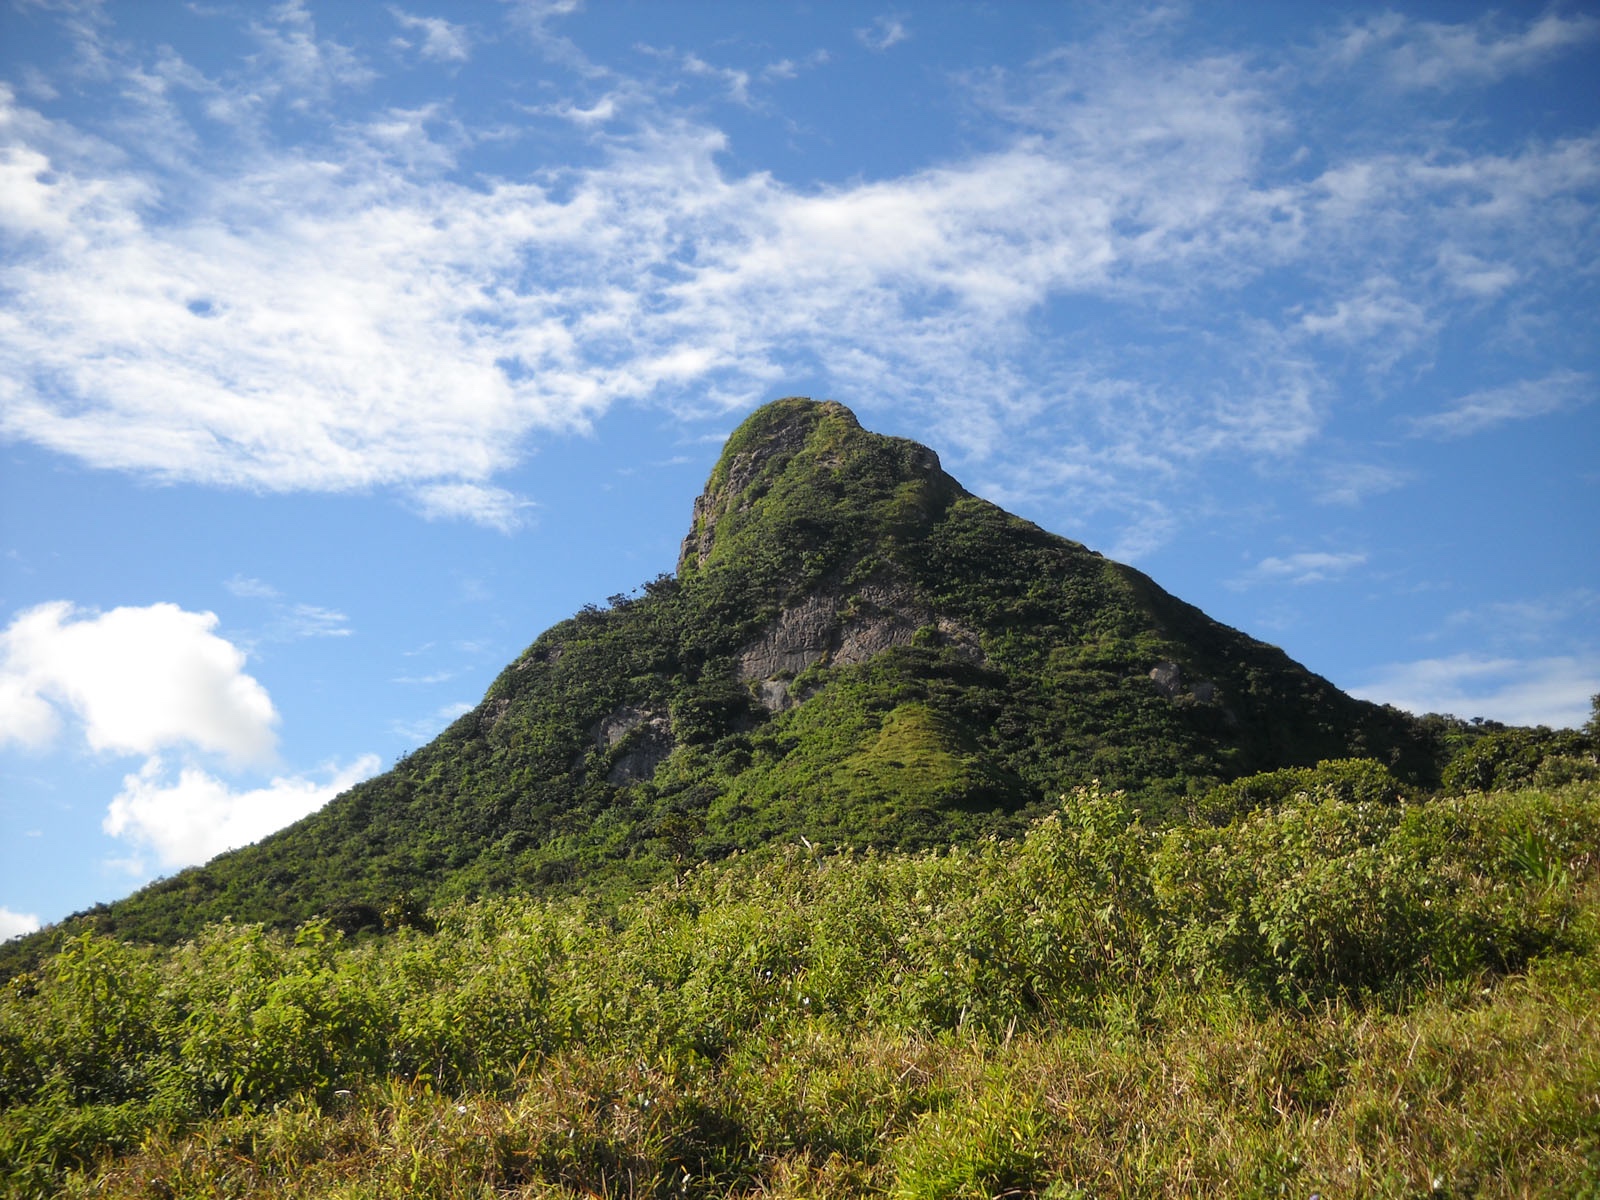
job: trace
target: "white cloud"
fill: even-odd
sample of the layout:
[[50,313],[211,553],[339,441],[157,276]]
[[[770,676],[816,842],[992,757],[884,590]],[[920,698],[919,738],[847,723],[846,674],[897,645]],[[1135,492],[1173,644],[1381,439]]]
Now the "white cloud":
[[5,907],[0,907],[0,941],[4,941],[37,931],[40,927],[39,919],[36,914],[15,912]]
[[1476,645],[1517,646],[1525,652],[1530,645],[1547,648],[1558,645],[1569,647],[1593,627],[1596,615],[1600,615],[1600,593],[1584,588],[1577,588],[1558,594],[1528,599],[1494,602],[1450,613],[1444,624],[1452,631],[1473,630]]
[[749,87],[751,80],[749,72],[740,69],[716,67],[691,52],[683,55],[682,66],[686,73],[700,77],[720,80],[726,88],[728,98],[741,105],[750,105]]
[[469,41],[465,28],[441,18],[416,16],[395,8],[390,8],[391,15],[405,29],[421,35],[422,40],[419,52],[422,58],[442,62],[465,62],[469,57]]
[[346,614],[337,610],[316,605],[286,600],[278,589],[262,580],[237,574],[222,584],[230,593],[239,598],[264,601],[269,605],[272,616],[261,635],[267,641],[288,641],[317,637],[344,637],[352,635]]
[[582,0],[511,0],[514,8],[524,22],[534,25],[540,25],[554,18],[568,16],[582,9]]
[[507,490],[468,483],[429,484],[416,489],[415,498],[418,509],[428,520],[451,519],[467,519],[509,533],[526,524],[528,511],[536,507],[534,503]]
[[298,776],[274,778],[266,787],[240,792],[197,767],[184,765],[174,781],[160,757],[150,757],[139,771],[124,777],[122,789],[110,804],[102,825],[105,832],[154,853],[163,870],[204,862],[222,851],[251,843],[319,809],[336,795],[377,772],[380,763],[376,755],[364,755],[346,768],[329,768],[327,780],[319,781]]
[[280,617],[278,635],[287,638],[334,637],[346,637],[351,635],[347,616],[339,611],[309,604],[297,603],[287,607]]
[[1462,24],[1415,21],[1391,11],[1351,27],[1332,47],[1333,58],[1346,65],[1369,58],[1379,63],[1389,84],[1406,89],[1440,89],[1464,83],[1485,83],[1531,69],[1559,55],[1594,41],[1600,34],[1600,20],[1586,14],[1566,16],[1552,10],[1520,31],[1504,30],[1493,16]]
[[[1012,452],[1041,424],[1095,431],[1120,483],[1225,455],[1295,456],[1321,433],[1336,393],[1308,347],[1336,340],[1380,369],[1398,350],[1426,352],[1460,306],[1539,296],[1592,241],[1600,140],[1577,138],[1487,155],[1442,148],[1335,152],[1317,175],[1285,175],[1274,153],[1294,122],[1271,73],[1224,54],[1178,62],[1152,44],[1107,40],[1046,54],[1027,71],[969,82],[990,147],[888,178],[808,189],[724,167],[728,138],[637,81],[582,69],[585,104],[561,97],[540,109],[588,140],[583,165],[465,184],[449,164],[469,136],[427,107],[342,124],[329,143],[286,148],[259,122],[235,143],[199,145],[177,110],[150,103],[152,130],[101,143],[0,93],[0,223],[18,236],[0,265],[0,432],[109,468],[213,485],[272,490],[394,489],[420,514],[515,530],[528,504],[494,483],[538,432],[580,429],[617,402],[661,402],[701,414],[750,406],[802,372],[866,407],[879,395],[918,409],[931,436],[976,457]],[[1156,352],[1135,337],[1087,348],[1092,371],[1074,365],[1085,346],[1040,344],[1039,315],[1055,301],[1090,301],[1105,321],[1148,329]],[[284,53],[261,59],[272,78],[191,84],[233,113],[252,111],[253,95],[311,95]],[[322,63],[344,61],[291,7],[272,36]],[[1249,300],[1244,290],[1270,272],[1305,300],[1287,312]],[[573,4],[524,4],[519,11],[535,30]],[[176,164],[156,169],[140,147],[158,142]],[[359,82],[325,66],[306,77]]]
[[816,50],[799,61],[787,58],[781,59],[762,67],[761,76],[764,80],[780,80],[785,81],[797,78],[801,71],[814,69],[831,62],[831,55],[825,50]]
[[56,601],[25,610],[0,635],[0,739],[40,748],[57,734],[61,708],[80,718],[89,747],[103,752],[148,754],[176,744],[219,753],[237,762],[263,761],[274,751],[277,716],[266,690],[244,670],[245,654],[213,631],[219,621],[214,614],[188,612],[171,603],[117,608],[102,614],[82,614],[66,601]]
[[1405,294],[1393,278],[1380,276],[1366,279],[1356,294],[1339,297],[1326,311],[1305,313],[1298,326],[1309,334],[1350,344],[1382,340],[1383,346],[1378,356],[1384,367],[1438,329],[1438,321],[1430,317],[1423,305]]
[[1499,295],[1517,283],[1522,273],[1510,263],[1489,261],[1448,246],[1441,249],[1437,261],[1440,272],[1450,285],[1460,292],[1477,298],[1488,299]]
[[260,47],[260,52],[270,65],[269,79],[275,93],[287,99],[292,108],[306,110],[325,102],[337,88],[360,88],[372,82],[376,75],[351,49],[336,42],[318,37],[314,21],[303,0],[284,0],[265,17],[252,23],[251,30]]
[[277,589],[260,580],[236,574],[224,583],[224,587],[233,595],[241,598],[274,600],[279,598],[281,594]]
[[1420,714],[1434,712],[1493,719],[1516,725],[1582,726],[1590,714],[1590,697],[1600,691],[1600,659],[1568,655],[1528,659],[1493,657],[1464,653],[1447,657],[1392,664],[1380,668],[1359,685],[1349,689],[1353,695]]
[[882,51],[910,38],[910,33],[904,17],[898,14],[889,14],[875,18],[869,26],[856,29],[855,34],[861,44],[874,51]]
[[1511,385],[1475,392],[1459,398],[1448,409],[1412,420],[1413,433],[1449,438],[1466,436],[1509,421],[1530,419],[1591,402],[1596,397],[1592,376],[1581,372],[1566,370],[1553,373],[1541,379],[1520,381]]
[[1323,468],[1316,486],[1315,496],[1319,503],[1353,506],[1360,504],[1368,498],[1395,490],[1407,484],[1413,477],[1406,471],[1370,463],[1345,463],[1330,465]]
[[1366,553],[1350,552],[1302,552],[1282,557],[1272,556],[1263,559],[1247,573],[1232,582],[1232,586],[1239,587],[1260,583],[1284,583],[1298,585],[1327,581],[1344,575],[1367,561]]
[[[429,686],[448,681],[460,675],[460,670],[448,669],[429,674],[418,676],[404,676],[396,677],[392,682],[405,685],[420,685]],[[451,719],[460,714],[460,711],[453,711]]]

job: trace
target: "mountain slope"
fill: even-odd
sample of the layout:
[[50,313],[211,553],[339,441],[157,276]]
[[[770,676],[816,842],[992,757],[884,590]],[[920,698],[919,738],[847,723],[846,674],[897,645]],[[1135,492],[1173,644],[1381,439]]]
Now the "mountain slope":
[[759,409],[731,437],[695,509],[677,570],[608,609],[589,608],[545,632],[495,680],[481,704],[429,744],[289,829],[148,888],[93,915],[101,928],[124,936],[170,941],[224,916],[282,924],[329,912],[349,928],[403,920],[422,903],[502,891],[614,891],[663,877],[689,863],[800,836],[821,845],[922,847],[1013,831],[1068,786],[1094,779],[1129,791],[1156,813],[1215,783],[1266,769],[1355,754],[1379,758],[1404,777],[1426,778],[1435,768],[1417,724],[1403,714],[1352,699],[1273,648],[1210,620],[1138,573],[968,494],[923,446],[866,432],[842,405],[789,398]]

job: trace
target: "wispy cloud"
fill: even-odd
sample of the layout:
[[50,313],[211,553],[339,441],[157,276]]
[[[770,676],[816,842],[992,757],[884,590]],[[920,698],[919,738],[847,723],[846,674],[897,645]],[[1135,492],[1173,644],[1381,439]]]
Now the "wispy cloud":
[[1592,402],[1596,394],[1592,376],[1581,372],[1567,370],[1555,372],[1541,379],[1520,381],[1506,386],[1474,392],[1461,397],[1445,410],[1411,420],[1412,431],[1419,435],[1451,438],[1467,436],[1507,422],[1530,419]]
[[1368,371],[1384,372],[1406,354],[1431,340],[1443,323],[1440,318],[1431,314],[1422,300],[1406,292],[1395,279],[1385,276],[1374,276],[1362,281],[1358,291],[1335,299],[1323,310],[1304,313],[1297,325],[1301,332],[1348,346],[1360,346]]
[[348,617],[339,611],[308,604],[293,604],[281,616],[279,622],[283,636],[293,639],[320,637],[348,637],[352,632],[348,625]]
[[829,63],[832,57],[828,51],[818,49],[800,59],[784,58],[767,64],[760,71],[761,78],[765,80],[789,80],[797,78],[803,71],[811,70]]
[[1326,552],[1312,551],[1283,556],[1270,556],[1262,559],[1249,571],[1232,581],[1232,586],[1245,587],[1257,584],[1272,583],[1299,585],[1328,581],[1345,575],[1353,569],[1366,563],[1368,555],[1358,552]]
[[905,17],[901,14],[893,13],[876,17],[868,26],[856,29],[855,34],[858,41],[869,49],[881,52],[908,39],[911,35]]
[[692,52],[683,55],[681,61],[683,70],[691,75],[719,80],[724,86],[728,98],[741,105],[749,105],[751,101],[749,90],[751,79],[749,72],[741,69],[713,66]]
[[390,13],[400,26],[421,39],[418,52],[421,57],[438,62],[465,62],[470,56],[470,41],[464,26],[454,24],[442,18],[417,16],[392,7]]
[[286,0],[252,23],[251,28],[269,70],[260,77],[270,82],[275,93],[296,109],[304,110],[327,100],[336,89],[361,88],[375,80],[376,72],[349,47],[318,36],[313,16],[303,0]]
[[535,503],[505,489],[470,483],[450,483],[446,484],[428,484],[418,487],[414,494],[418,510],[429,520],[452,519],[468,519],[508,534],[526,524],[530,511],[536,507]]
[[1369,498],[1399,489],[1407,484],[1412,477],[1408,471],[1371,463],[1343,463],[1329,465],[1322,468],[1314,488],[1314,496],[1320,503],[1352,506],[1359,505]]
[[277,588],[261,580],[236,574],[224,583],[224,587],[237,598],[266,601],[271,614],[259,636],[266,641],[290,641],[316,637],[350,637],[349,619],[343,612],[322,606],[287,600]]
[[[318,37],[303,6],[255,28],[263,53],[253,75],[204,79],[163,58],[166,87],[199,89],[239,136],[204,148],[189,118],[154,94],[96,137],[0,93],[0,284],[14,300],[0,316],[0,430],[101,467],[212,485],[273,490],[391,489],[420,514],[513,531],[529,518],[528,502],[495,483],[539,433],[580,429],[618,402],[662,403],[698,415],[750,406],[802,373],[867,407],[880,395],[920,410],[928,435],[965,456],[1022,466],[1039,430],[1076,431],[1126,505],[1217,458],[1298,456],[1319,437],[1339,396],[1318,348],[1344,346],[1369,372],[1427,358],[1442,332],[1491,301],[1546,312],[1594,242],[1600,139],[1579,137],[1475,153],[1445,142],[1419,150],[1400,135],[1352,149],[1330,145],[1315,171],[1284,167],[1284,140],[1302,135],[1277,75],[1238,56],[1169,57],[1158,38],[1114,37],[1046,53],[1027,70],[967,80],[971,109],[989,122],[984,147],[887,178],[804,188],[728,166],[728,136],[645,81],[577,66],[582,86],[536,110],[587,142],[579,165],[463,182],[454,162],[471,140],[441,109],[381,110],[341,123],[324,143],[292,147],[275,140],[260,108],[361,85],[361,56]],[[1472,397],[1416,426],[1443,435],[1538,407],[1519,393]],[[1077,343],[1040,344],[1037,322],[1051,304],[1089,302]],[[690,67],[747,100],[759,66],[717,66],[698,56]],[[517,10],[538,38],[574,5],[526,4]],[[1255,286],[1270,274],[1312,298],[1283,309]],[[1540,396],[1588,377],[1544,363]],[[151,72],[103,48],[107,75]],[[887,45],[907,32],[887,17],[872,36]],[[1539,36],[1578,35],[1570,20]],[[1350,503],[1355,483],[1327,492]]]
[[261,580],[236,574],[224,583],[224,587],[237,598],[275,600],[282,595],[277,589]]
[[1393,664],[1378,669],[1349,691],[1356,696],[1421,714],[1431,712],[1495,719],[1511,724],[1580,727],[1589,716],[1591,696],[1600,691],[1600,658],[1569,655],[1524,659],[1465,654]]
[[474,705],[464,702],[456,702],[442,706],[430,714],[412,721],[394,721],[391,727],[396,735],[408,743],[423,743],[434,737],[452,722],[471,711]]
[[449,681],[461,673],[457,670],[445,670],[419,676],[406,676],[396,677],[393,682],[399,684],[429,686]]
[[1552,10],[1522,28],[1508,28],[1497,14],[1458,24],[1420,21],[1392,12],[1354,24],[1327,48],[1333,60],[1348,66],[1364,59],[1377,61],[1388,84],[1401,89],[1441,89],[1465,83],[1492,82],[1518,72],[1530,70],[1555,57],[1600,39],[1600,19],[1584,13],[1566,15]]
[[1491,602],[1454,612],[1447,616],[1439,633],[1472,631],[1478,644],[1497,648],[1515,647],[1524,652],[1531,646],[1552,648],[1564,644],[1567,648],[1594,628],[1596,615],[1600,615],[1600,594],[1588,588],[1576,588],[1555,595]]

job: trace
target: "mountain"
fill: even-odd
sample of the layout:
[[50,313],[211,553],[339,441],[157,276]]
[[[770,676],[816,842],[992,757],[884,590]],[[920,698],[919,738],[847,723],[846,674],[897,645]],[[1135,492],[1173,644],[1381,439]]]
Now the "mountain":
[[1422,729],[1407,715],[1353,699],[1272,647],[1215,622],[1136,571],[1012,515],[964,490],[924,445],[867,432],[841,404],[786,398],[759,409],[732,434],[694,510],[676,572],[550,628],[499,675],[479,705],[426,746],[286,830],[85,915],[107,933],[168,942],[223,917],[285,925],[321,912],[350,930],[415,918],[421,906],[458,897],[516,891],[620,893],[705,860],[801,837],[820,847],[930,847],[1015,831],[1069,788],[1092,779],[1126,790],[1157,820],[1218,783],[1265,770],[1354,755],[1379,759],[1401,777],[1424,782],[1437,771]]

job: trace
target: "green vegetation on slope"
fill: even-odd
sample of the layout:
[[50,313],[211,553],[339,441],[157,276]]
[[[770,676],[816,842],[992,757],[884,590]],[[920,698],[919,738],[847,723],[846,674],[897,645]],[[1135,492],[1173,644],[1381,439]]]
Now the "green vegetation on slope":
[[[1079,1196],[1339,1194],[1352,1196],[1590,1194],[1600,1177],[1600,784],[1398,801],[1376,764],[1331,764],[1288,785],[1281,775],[1260,781],[1250,808],[1225,823],[1146,825],[1119,795],[1079,789],[1018,838],[923,854],[822,855],[798,845],[702,867],[605,912],[586,899],[459,902],[388,938],[350,945],[324,920],[289,935],[224,923],[176,949],[142,947],[84,933],[0,996],[0,1176],[11,1195],[206,1196]],[[888,752],[917,759],[931,734],[913,715],[897,719]]]
[[760,409],[733,434],[696,508],[678,572],[549,629],[493,683],[482,704],[430,743],[293,827],[6,951],[7,970],[81,928],[168,944],[224,917],[287,928],[319,914],[350,931],[398,925],[419,908],[475,895],[584,893],[617,899],[695,865],[776,840],[915,850],[1019,832],[1064,790],[1094,781],[1129,792],[1151,820],[1183,813],[1214,786],[1254,772],[1355,755],[1377,759],[1410,784],[1433,784],[1449,751],[1438,728],[1348,697],[1272,648],[1212,621],[1138,574],[964,492],[924,446],[865,432],[842,405],[786,399]]

